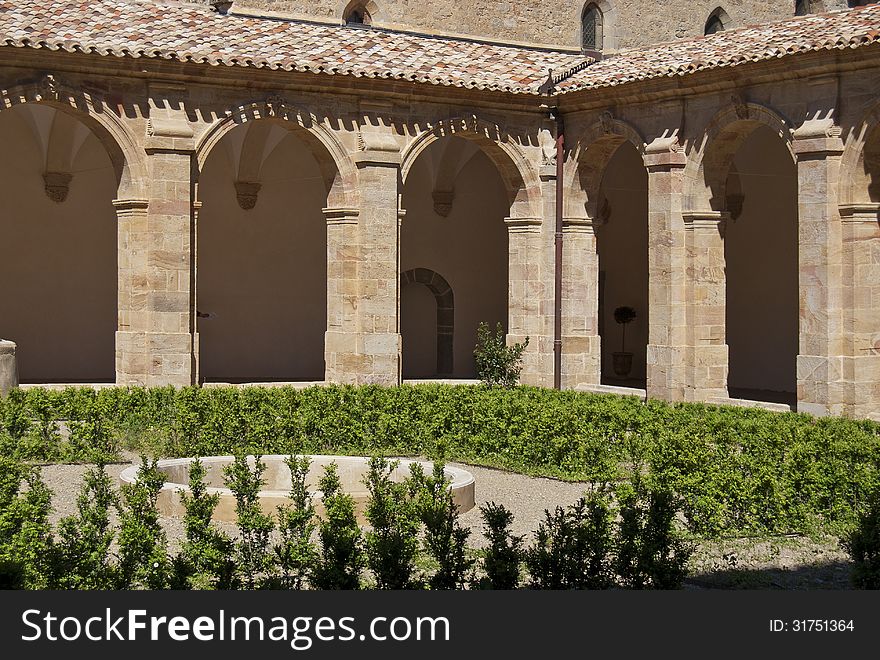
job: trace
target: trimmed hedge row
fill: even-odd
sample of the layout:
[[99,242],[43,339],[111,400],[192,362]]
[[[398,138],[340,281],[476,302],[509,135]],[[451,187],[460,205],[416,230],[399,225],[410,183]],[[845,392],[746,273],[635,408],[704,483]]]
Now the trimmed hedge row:
[[423,455],[504,468],[528,474],[603,482],[622,480],[638,469],[655,485],[679,494],[691,530],[702,535],[807,531],[818,525],[849,525],[870,494],[880,486],[880,424],[832,418],[816,419],[805,415],[693,404],[643,403],[635,398],[529,388],[501,389],[472,386],[421,385],[384,388],[376,386],[297,389],[130,388],[13,391],[0,405],[0,451],[23,459],[43,461],[93,460],[95,450],[108,457],[125,448],[148,450],[167,456],[202,456],[248,452],[280,455],[293,452],[368,455]]

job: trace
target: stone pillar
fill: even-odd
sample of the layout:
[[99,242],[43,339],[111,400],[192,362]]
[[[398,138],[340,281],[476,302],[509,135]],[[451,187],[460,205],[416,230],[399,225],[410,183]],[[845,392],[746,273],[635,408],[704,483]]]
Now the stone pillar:
[[359,209],[325,208],[324,212],[327,222],[327,330],[325,336],[325,380],[332,383],[357,383],[359,360],[357,356],[358,336],[358,312],[359,294],[358,279],[359,261],[358,229]]
[[799,284],[800,318],[799,354],[797,360],[798,410],[817,415],[837,415],[845,412],[844,353],[842,303],[842,261],[841,224],[835,194],[838,183],[843,143],[830,120],[813,120],[794,131],[793,149],[797,159],[799,226]]
[[726,343],[726,281],[723,233],[727,219],[727,213],[712,211],[708,212],[688,212],[683,215],[685,232],[687,267],[687,298],[688,304],[687,327],[687,387],[685,394],[686,400],[701,401],[727,398],[728,358],[728,347]]
[[647,393],[649,397],[673,401],[686,400],[687,378],[686,372],[687,318],[686,251],[682,206],[684,187],[684,170],[687,160],[674,138],[660,138],[648,145],[644,159],[648,174],[649,310],[649,338],[647,350]]
[[194,215],[191,176],[193,146],[192,131],[184,117],[175,115],[174,119],[151,118],[152,135],[147,138],[146,149],[149,181],[145,182],[146,199],[115,200],[119,224],[119,325],[117,335],[117,384],[151,386],[193,384],[195,375],[194,338]]
[[359,239],[360,250],[357,274],[358,284],[358,334],[355,357],[343,371],[337,374],[344,382],[372,383],[384,385],[399,385],[402,343],[399,328],[399,257],[400,225],[403,215],[399,205],[400,156],[397,151],[362,151],[354,156],[358,171],[358,181],[361,204],[359,219]]
[[0,398],[5,397],[11,390],[19,385],[16,356],[16,344],[10,341],[0,340]]
[[[523,356],[523,369],[521,373],[521,383],[536,386],[553,387],[553,354],[552,335],[547,336],[545,316],[547,312],[544,303],[544,285],[541,268],[543,247],[542,218],[505,218],[508,231],[508,280],[508,344],[523,343],[528,336],[529,346]],[[549,314],[552,319],[552,307]]]
[[598,302],[599,260],[594,220],[590,218],[564,218],[562,335],[563,341],[562,388],[569,389],[577,387],[599,385],[601,378],[601,339],[598,333]]
[[846,382],[845,409],[848,414],[858,418],[870,418],[880,421],[880,203],[864,203],[840,207],[842,226],[844,320],[847,340],[844,376]]

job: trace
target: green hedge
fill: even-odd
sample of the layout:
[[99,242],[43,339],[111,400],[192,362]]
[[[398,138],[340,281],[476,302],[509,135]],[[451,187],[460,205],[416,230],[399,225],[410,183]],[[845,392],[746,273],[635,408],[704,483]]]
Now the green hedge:
[[[464,386],[426,385],[395,387],[328,387],[304,389],[116,388],[95,392],[87,389],[13,391],[0,405],[0,451],[23,459],[43,461],[89,460],[95,447],[110,456],[124,448],[147,449],[169,456],[231,454],[234,447],[265,454],[298,452],[370,455],[427,455],[558,478],[606,481],[626,478],[635,468],[644,471],[650,481],[679,494],[692,531],[705,535],[805,531],[819,524],[849,524],[870,493],[880,485],[880,427],[877,423],[694,404],[643,403],[635,398],[548,390],[524,387],[509,390]],[[56,420],[63,420],[70,433],[61,433]]]

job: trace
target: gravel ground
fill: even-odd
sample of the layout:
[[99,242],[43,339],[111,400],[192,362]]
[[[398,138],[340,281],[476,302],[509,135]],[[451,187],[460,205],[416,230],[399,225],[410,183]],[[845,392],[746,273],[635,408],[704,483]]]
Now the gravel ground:
[[[796,536],[765,539],[731,539],[699,543],[690,564],[691,576],[687,585],[692,588],[825,589],[845,589],[849,587],[850,566],[846,555],[833,537],[814,539]],[[476,480],[476,507],[461,516],[461,523],[472,530],[470,547],[480,548],[485,546],[479,509],[479,505],[492,501],[506,506],[514,515],[513,533],[525,535],[530,542],[532,534],[544,517],[544,510],[571,504],[584,494],[587,484],[565,482],[543,478],[535,478],[486,468],[459,465],[473,473]],[[64,516],[74,513],[82,477],[88,467],[79,465],[50,465],[42,468],[43,480],[55,492],[53,522]],[[184,533],[182,521],[171,518],[162,518],[171,548],[174,552]],[[108,465],[108,474],[118,482],[119,475],[129,463]],[[228,533],[234,533],[235,527],[229,524],[221,524]]]

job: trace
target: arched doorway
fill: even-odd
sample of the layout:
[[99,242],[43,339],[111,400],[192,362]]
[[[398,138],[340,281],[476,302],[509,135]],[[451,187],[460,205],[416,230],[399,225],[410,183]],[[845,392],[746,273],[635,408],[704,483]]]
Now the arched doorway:
[[[602,339],[601,382],[608,385],[644,388],[646,384],[646,356],[648,340],[648,272],[647,173],[640,155],[629,141],[620,144],[609,160],[604,172],[597,202],[597,245],[599,257],[599,333]],[[629,314],[625,311],[630,309],[634,317],[627,321]]]
[[5,202],[0,224],[3,248],[0,271],[3,293],[0,297],[0,337],[17,343],[19,377],[22,383],[99,383],[115,381],[115,335],[117,328],[117,219],[112,202],[116,197],[120,176],[102,140],[75,113],[50,105],[27,103],[0,112],[0,140],[8,157],[0,161],[0,195]]
[[200,379],[209,383],[324,381],[324,337],[327,325],[327,228],[322,210],[327,204],[327,171],[333,160],[297,125],[288,121],[265,119],[248,121],[231,129],[211,148],[199,177],[199,198],[202,203],[198,221],[197,274]]
[[[412,280],[401,288],[401,330],[403,345],[403,379],[442,377],[461,379],[476,378],[473,354],[479,322],[487,322],[493,327],[499,322],[507,329],[508,261],[507,230],[503,219],[510,214],[511,203],[506,186],[495,164],[477,142],[457,136],[443,136],[427,146],[412,163],[403,186],[403,205],[407,212],[401,228],[400,260],[402,273],[412,272]],[[446,294],[434,292],[422,281],[430,273],[433,282],[454,292],[454,312],[450,340],[443,337],[439,329],[450,324],[441,323],[441,305]],[[440,349],[442,341],[452,343],[451,373],[440,373],[447,363]]]

